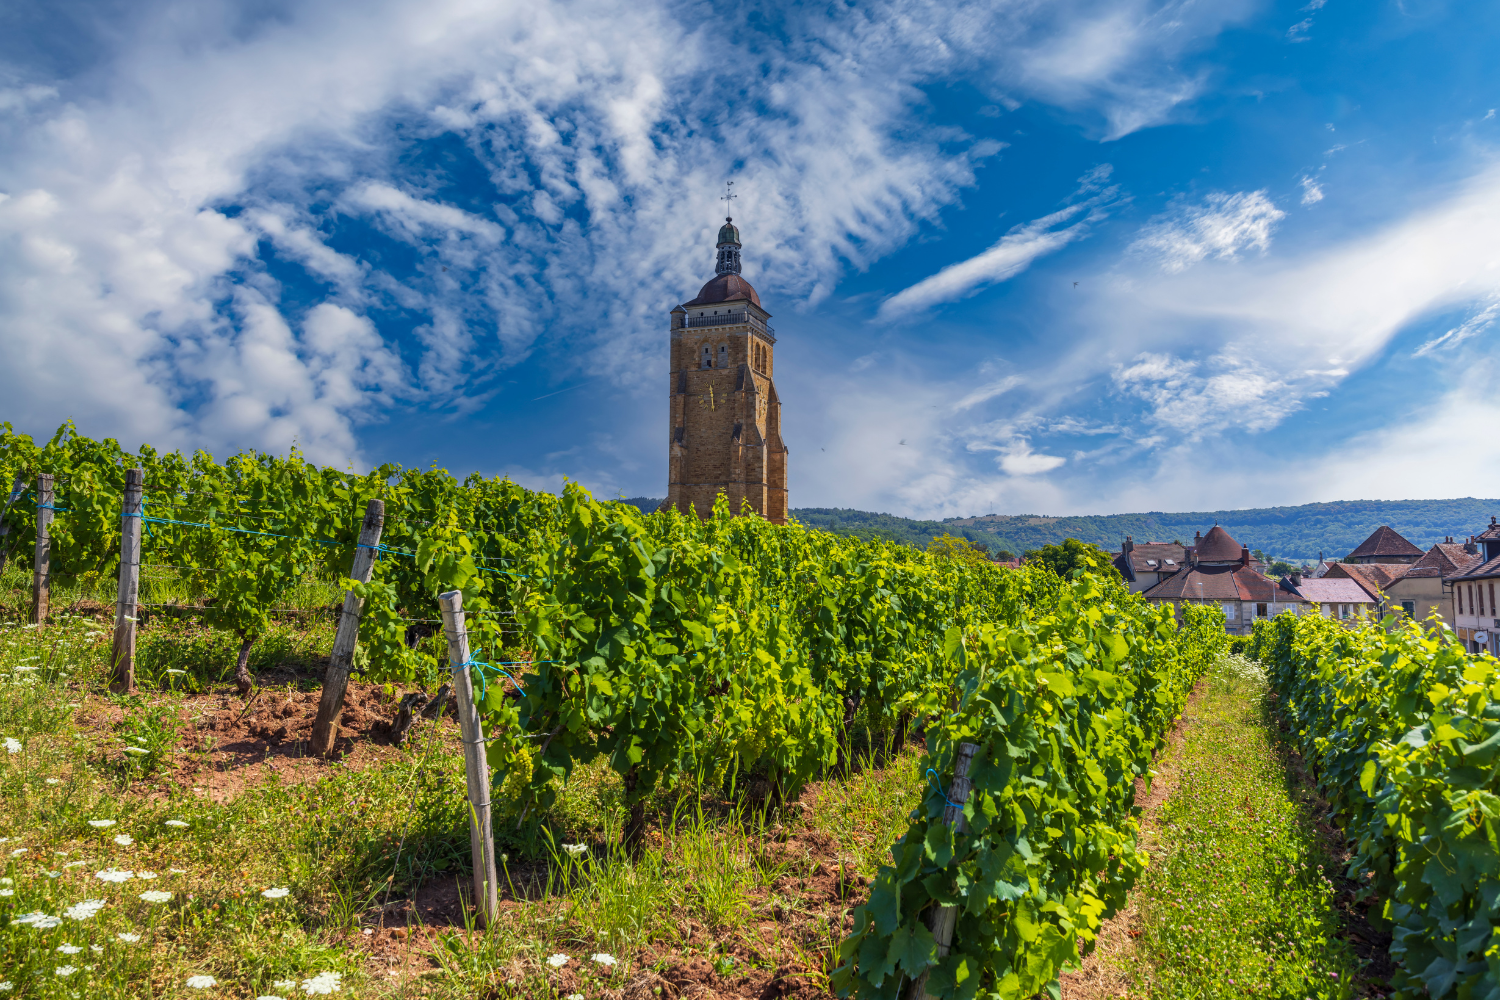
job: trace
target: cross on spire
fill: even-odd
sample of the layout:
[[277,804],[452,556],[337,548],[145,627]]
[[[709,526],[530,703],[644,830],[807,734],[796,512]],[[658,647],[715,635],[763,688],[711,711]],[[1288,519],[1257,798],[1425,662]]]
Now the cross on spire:
[[733,221],[729,214],[731,209],[730,203],[737,198],[732,189],[734,182],[731,180],[726,182],[726,194],[719,199],[726,202],[726,221]]

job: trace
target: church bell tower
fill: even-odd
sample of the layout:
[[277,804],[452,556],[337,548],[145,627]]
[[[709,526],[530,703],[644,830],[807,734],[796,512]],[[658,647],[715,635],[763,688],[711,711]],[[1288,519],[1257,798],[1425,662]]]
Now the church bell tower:
[[670,316],[670,351],[669,488],[663,507],[709,517],[718,493],[726,493],[731,510],[738,515],[745,500],[756,513],[777,524],[787,523],[787,450],[781,436],[779,399],[773,382],[775,337],[755,289],[741,277],[741,234],[728,217],[718,233],[716,272],[694,299],[672,309]]

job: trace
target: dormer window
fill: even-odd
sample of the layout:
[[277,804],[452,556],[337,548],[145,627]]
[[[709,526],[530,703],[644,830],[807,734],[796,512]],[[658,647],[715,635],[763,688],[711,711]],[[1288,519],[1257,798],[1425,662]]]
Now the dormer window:
[[1172,566],[1176,565],[1175,561],[1171,559],[1166,559],[1163,563],[1167,566]]
[[1146,565],[1153,568],[1158,565],[1158,561],[1153,559],[1146,560]]

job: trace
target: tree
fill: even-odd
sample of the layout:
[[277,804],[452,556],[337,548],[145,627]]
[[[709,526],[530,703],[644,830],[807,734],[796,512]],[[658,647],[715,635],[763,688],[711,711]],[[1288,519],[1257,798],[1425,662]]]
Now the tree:
[[951,558],[959,561],[976,563],[990,561],[985,543],[976,543],[964,538],[945,533],[932,539],[927,548],[930,554],[944,558]]
[[1118,581],[1121,577],[1119,571],[1115,568],[1111,554],[1094,545],[1069,537],[1060,545],[1045,545],[1041,548],[1027,551],[1024,556],[1028,562],[1034,562],[1049,568],[1059,576],[1066,577],[1075,569],[1102,575]]
[[1273,576],[1284,577],[1298,571],[1297,568],[1288,562],[1281,560],[1277,560],[1272,562],[1268,570],[1268,574]]

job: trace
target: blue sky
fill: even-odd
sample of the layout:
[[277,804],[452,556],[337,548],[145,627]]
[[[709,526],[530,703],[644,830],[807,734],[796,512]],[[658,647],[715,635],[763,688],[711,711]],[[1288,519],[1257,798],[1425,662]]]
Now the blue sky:
[[665,494],[667,312],[711,276],[723,181],[734,178],[746,273],[774,317],[793,506],[846,506],[925,516],[1212,509],[1341,499],[1500,496],[1497,334],[1500,329],[1500,6],[1485,3],[1076,0],[1055,2],[786,4],[466,2],[22,3],[0,11],[0,416],[37,435],[71,416],[87,434],[214,452],[299,446],[317,461],[358,466],[387,461],[500,474],[549,490],[572,477],[603,495]]

